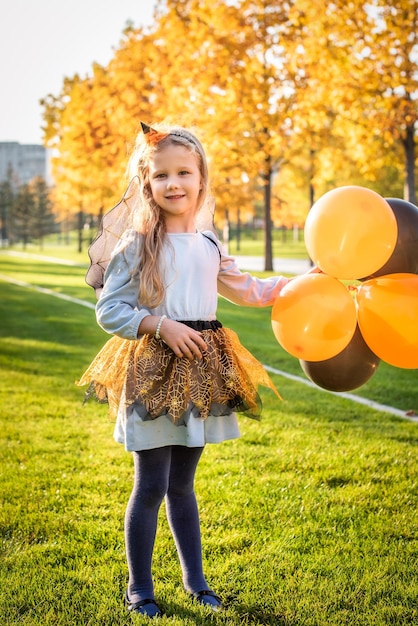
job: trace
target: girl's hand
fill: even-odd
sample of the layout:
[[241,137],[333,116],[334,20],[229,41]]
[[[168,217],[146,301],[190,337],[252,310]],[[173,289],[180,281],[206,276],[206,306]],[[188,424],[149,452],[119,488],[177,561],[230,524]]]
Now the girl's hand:
[[160,336],[163,340],[173,351],[179,357],[185,357],[191,360],[202,358],[202,352],[206,350],[207,346],[203,338],[201,333],[180,322],[166,318],[161,325]]

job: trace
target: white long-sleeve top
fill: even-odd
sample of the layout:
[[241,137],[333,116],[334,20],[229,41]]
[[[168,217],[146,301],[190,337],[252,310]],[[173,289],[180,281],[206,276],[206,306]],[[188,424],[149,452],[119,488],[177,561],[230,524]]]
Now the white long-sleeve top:
[[[148,315],[166,315],[171,319],[183,321],[216,319],[218,294],[239,305],[262,307],[272,305],[279,292],[288,282],[288,278],[278,277],[260,279],[240,271],[233,257],[229,256],[212,232],[168,234],[160,267],[164,275],[166,289],[164,302],[156,308],[143,307],[138,300],[139,278],[132,278],[132,271],[136,264],[141,238],[136,232],[130,231],[118,246],[106,271],[104,288],[96,307],[97,322],[105,331],[129,340],[136,340],[141,320]],[[217,443],[240,436],[236,414],[216,416],[210,414],[206,420],[199,419],[192,410],[182,425],[175,425],[164,415],[152,420],[146,420],[140,412],[144,409],[134,404],[127,407],[121,403],[113,437],[129,451],[149,449],[170,445],[201,447],[208,443]]]
[[233,257],[229,256],[212,233],[168,233],[160,266],[165,278],[166,292],[164,302],[156,308],[143,307],[138,301],[139,279],[132,279],[131,275],[137,259],[141,236],[131,230],[116,250],[106,272],[104,288],[96,307],[97,322],[106,332],[128,339],[137,339],[139,326],[143,318],[149,315],[165,315],[171,319],[184,321],[193,320],[216,320],[218,294],[239,305],[262,307],[272,305],[281,290],[289,280],[283,276],[260,279],[240,271]]

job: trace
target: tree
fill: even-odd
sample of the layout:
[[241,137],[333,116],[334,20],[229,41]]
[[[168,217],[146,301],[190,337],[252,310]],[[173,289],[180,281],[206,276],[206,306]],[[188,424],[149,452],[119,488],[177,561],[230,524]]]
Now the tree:
[[[415,136],[417,87],[416,0],[395,0],[390,7],[382,0],[359,0],[323,2],[276,0],[162,0],[157,4],[155,23],[148,29],[127,27],[111,62],[104,68],[94,64],[90,77],[65,79],[61,95],[45,98],[46,142],[57,149],[54,165],[57,203],[64,215],[78,215],[81,228],[86,212],[99,217],[104,209],[118,200],[127,181],[122,175],[141,120],[151,124],[163,120],[195,127],[207,150],[217,208],[217,222],[235,221],[239,226],[244,214],[253,213],[262,205],[265,228],[265,269],[272,269],[272,219],[300,224],[316,197],[331,187],[346,184],[369,184],[384,195],[393,190],[398,193],[404,160],[407,164],[405,180],[409,199],[414,197]],[[301,191],[294,192],[295,185],[302,185]]]
[[41,248],[43,247],[43,242],[44,236],[53,232],[55,225],[55,217],[52,210],[52,204],[48,187],[45,180],[41,177],[37,177],[30,183],[29,187],[33,197],[33,213],[31,217],[31,233],[34,238],[38,240]]
[[11,168],[9,168],[6,179],[0,182],[0,247],[8,245],[12,234],[11,223],[14,200],[14,188],[12,180],[12,173]]
[[354,73],[361,80],[364,91],[363,101],[364,105],[363,111],[372,125],[374,133],[382,134],[388,146],[399,142],[403,148],[405,173],[405,199],[416,204],[415,174],[416,160],[416,129],[418,118],[418,6],[417,0],[394,0],[389,4],[380,0],[374,0],[368,8],[367,15],[370,26],[361,40],[362,48],[357,51]]
[[332,137],[344,145],[348,160],[356,161],[362,176],[369,180],[376,180],[380,168],[399,162],[399,145],[404,151],[405,198],[415,202],[415,183],[414,179],[418,88],[418,17],[416,0],[396,0],[389,5],[385,0],[374,0],[368,3],[363,0],[353,0],[348,4],[342,0],[334,0],[325,6],[301,0],[293,8],[293,20],[300,24],[301,39],[295,48],[295,59],[304,89],[298,93],[302,117],[309,120],[307,126],[317,134],[318,126],[314,118],[333,120]]
[[24,249],[31,240],[32,231],[34,210],[35,204],[33,195],[28,184],[24,184],[19,187],[15,197],[12,214],[14,231],[16,239],[22,242]]
[[[287,12],[288,5],[286,1],[246,0],[235,3],[183,0],[170,0],[161,24],[159,47],[165,45],[166,55],[170,59],[165,80],[176,85],[174,98],[169,101],[169,107],[177,102],[177,95],[189,114],[192,107],[210,154],[216,196],[227,215],[234,213],[238,218],[238,209],[251,199],[254,206],[260,188],[263,193],[265,233],[265,269],[272,269],[272,251],[271,188],[272,178],[283,160],[288,140],[290,110],[292,105],[291,77],[289,73],[285,42],[291,35]],[[248,179],[252,181],[252,198],[248,194],[248,185],[242,183]]]

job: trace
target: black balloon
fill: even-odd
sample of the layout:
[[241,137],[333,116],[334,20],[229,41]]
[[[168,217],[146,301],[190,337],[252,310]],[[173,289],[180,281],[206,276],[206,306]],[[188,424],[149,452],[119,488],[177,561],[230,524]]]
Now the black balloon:
[[359,280],[366,280],[380,276],[396,273],[411,273],[418,274],[418,207],[407,201],[395,198],[385,198],[386,202],[391,206],[396,218],[398,230],[398,234],[396,244],[391,256],[384,265],[372,274]]
[[315,362],[300,360],[300,364],[306,376],[318,386],[331,391],[340,392],[353,390],[361,386],[369,380],[375,372],[381,360],[370,349],[365,342],[358,326],[357,326],[352,339],[346,348],[337,355],[329,359]]

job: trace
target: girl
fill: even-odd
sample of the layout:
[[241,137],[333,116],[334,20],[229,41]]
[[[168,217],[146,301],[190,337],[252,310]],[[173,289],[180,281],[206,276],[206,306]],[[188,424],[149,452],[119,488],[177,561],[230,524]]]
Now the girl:
[[[218,293],[237,304],[255,306],[271,306],[288,279],[281,277],[258,279],[239,271],[233,258],[227,255],[212,229],[200,231],[196,225],[199,218],[208,214],[208,170],[204,150],[195,135],[181,127],[152,129],[144,123],[129,165],[133,180],[123,202],[105,216],[103,231],[89,249],[92,263],[86,280],[101,293],[96,308],[98,324],[114,337],[108,341],[78,383],[90,385],[87,394],[109,402],[110,412],[116,416],[115,439],[134,455],[134,487],[128,503],[125,520],[125,534],[129,579],[126,599],[128,610],[154,617],[162,614],[155,600],[151,567],[159,507],[165,497],[169,523],[180,559],[185,589],[195,600],[216,610],[222,609],[221,600],[209,586],[203,573],[199,517],[194,490],[195,471],[205,445],[239,437],[236,412],[243,412],[253,417],[259,417],[260,403],[257,388],[259,384],[274,388],[262,365],[241,345],[234,332],[223,327],[216,317]],[[107,251],[120,238],[109,261]],[[102,273],[106,269],[103,287]]]

